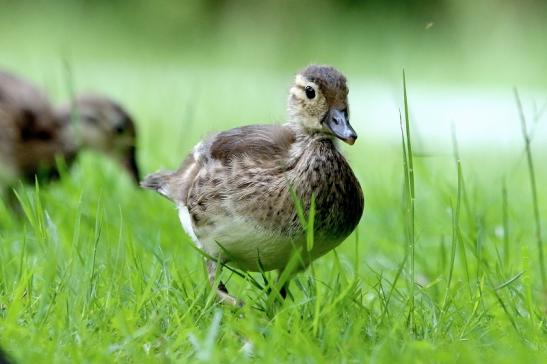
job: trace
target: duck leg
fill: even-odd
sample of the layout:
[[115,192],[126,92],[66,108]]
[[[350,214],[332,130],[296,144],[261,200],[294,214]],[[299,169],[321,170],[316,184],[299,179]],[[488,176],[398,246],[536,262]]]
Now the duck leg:
[[218,285],[215,287],[217,273],[220,273],[221,269],[218,265],[218,263],[212,260],[207,260],[206,263],[208,277],[211,287],[215,290],[218,297],[221,303],[225,303],[234,306],[241,306],[241,302],[235,297],[229,294],[227,289],[223,282],[219,281]]
[[287,281],[281,288],[279,294],[280,292],[281,297],[285,300],[287,296],[288,292],[288,288],[289,284]]
[[[284,301],[288,296],[292,299],[293,297],[289,290],[289,286],[292,275],[283,283],[283,284],[279,289],[279,291],[275,293],[277,297],[277,293]],[[277,284],[279,285],[283,271],[279,269],[277,276]],[[268,295],[272,293],[272,288],[269,288],[267,291]],[[265,284],[268,285],[268,283],[266,280]]]
[[[279,295],[284,299],[285,301],[288,295],[292,300],[294,298],[290,292],[289,287],[292,276],[291,274],[291,277],[284,282],[279,291]],[[281,277],[281,272],[279,272],[278,279],[278,281]]]

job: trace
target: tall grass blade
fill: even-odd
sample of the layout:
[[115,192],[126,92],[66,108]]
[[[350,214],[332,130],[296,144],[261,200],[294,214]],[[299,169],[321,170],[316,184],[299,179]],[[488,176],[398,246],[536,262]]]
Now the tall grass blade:
[[456,207],[452,219],[452,238],[450,256],[449,270],[447,284],[439,318],[439,325],[441,324],[447,309],[450,290],[452,282],[454,270],[456,253],[457,248],[458,244],[458,239],[460,227],[460,215],[462,195],[462,173],[461,162],[458,158],[457,165],[457,173],[458,177],[457,182],[457,192]]
[[509,234],[509,227],[508,204],[508,196],[506,182],[503,178],[502,187],[502,218],[504,250],[504,261],[506,266],[510,265],[509,264],[510,253]]
[[539,208],[537,187],[535,169],[531,147],[531,140],[527,128],[527,124],[519,94],[517,88],[514,88],[514,92],[521,124],[521,130],[524,141],[531,188],[533,209],[535,224],[535,232],[537,244],[541,277],[543,290],[547,291],[547,280],[546,271],[543,248],[543,242],[541,224]]
[[403,90],[405,127],[401,124],[401,130],[403,142],[404,173],[405,177],[407,220],[407,230],[408,228],[407,243],[409,248],[410,268],[410,283],[409,320],[410,328],[414,333],[415,325],[415,237],[415,192],[414,169],[413,155],[410,128],[410,120],[408,104],[408,100],[405,71],[403,69]]
[[315,194],[312,194],[311,202],[306,229],[307,251],[309,252],[313,249],[314,243],[314,224],[316,209],[315,198]]
[[[468,219],[473,219],[474,215],[472,212],[467,194],[465,182],[463,175],[463,167],[462,167],[458,141],[454,124],[452,124],[452,133],[453,153],[457,171],[459,197],[460,205],[460,209],[455,232],[456,236],[457,247],[459,247],[463,266],[466,276],[470,297],[474,296],[473,295],[469,270],[469,267],[466,250],[462,236],[462,229],[460,224],[461,212],[461,207],[464,206],[468,217]],[[477,231],[474,221],[469,224],[471,230],[473,233]]]

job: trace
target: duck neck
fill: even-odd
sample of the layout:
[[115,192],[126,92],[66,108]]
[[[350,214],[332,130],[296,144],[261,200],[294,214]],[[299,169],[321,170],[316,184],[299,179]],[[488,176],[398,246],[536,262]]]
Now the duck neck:
[[302,123],[294,121],[290,121],[285,125],[292,129],[296,136],[296,141],[304,144],[304,145],[316,143],[323,143],[329,141],[331,145],[337,148],[338,146],[338,141],[331,135],[326,133],[322,130],[311,128],[305,127]]

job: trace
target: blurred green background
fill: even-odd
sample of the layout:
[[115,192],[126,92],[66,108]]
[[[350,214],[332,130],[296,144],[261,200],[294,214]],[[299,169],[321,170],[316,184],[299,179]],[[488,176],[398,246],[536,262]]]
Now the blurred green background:
[[292,71],[310,62],[332,63],[346,71],[376,78],[399,79],[402,66],[416,77],[436,83],[455,82],[485,82],[505,85],[522,84],[543,86],[547,78],[546,2],[539,0],[394,0],[390,1],[372,0],[304,0],[300,1],[202,0],[175,1],[171,0],[37,1],[2,1],[0,5],[0,45],[2,63],[27,65],[31,66],[45,61],[54,62],[63,56],[72,58],[74,62],[84,64],[90,57],[123,64],[138,59],[139,63],[160,64],[173,67],[229,67],[246,71]]
[[[27,76],[46,89],[54,101],[66,99],[68,94],[64,62],[74,71],[75,88],[107,93],[125,102],[143,123],[152,119],[164,123],[162,108],[176,110],[181,119],[168,121],[174,128],[187,112],[200,114],[199,99],[212,97],[230,125],[284,120],[285,96],[293,73],[311,63],[330,63],[345,72],[350,80],[353,121],[368,139],[399,141],[398,112],[401,96],[401,70],[405,69],[408,76],[417,133],[423,153],[445,153],[453,122],[462,141],[485,147],[512,145],[520,131],[511,87],[521,88],[526,110],[532,118],[540,118],[546,100],[547,66],[547,2],[538,0],[435,0],[251,1],[247,0],[127,1],[12,1],[0,0],[0,66]],[[219,124],[206,114],[187,124],[198,124],[204,132]],[[547,131],[541,129],[536,133],[546,140]],[[260,107],[247,107],[251,102]]]
[[[209,132],[246,124],[284,121],[287,92],[296,71],[311,63],[330,63],[345,73],[349,79],[351,119],[360,138],[354,147],[342,146],[365,190],[367,208],[357,234],[316,264],[319,290],[314,292],[310,270],[300,276],[295,301],[287,301],[274,318],[255,308],[266,295],[235,276],[227,284],[252,304],[243,308],[246,319],[226,309],[217,342],[212,335],[217,308],[208,298],[209,291],[198,256],[180,227],[173,205],[158,196],[133,187],[117,165],[96,153],[85,152],[67,177],[35,194],[32,187],[18,189],[33,211],[25,220],[17,219],[0,203],[0,318],[2,345],[22,362],[104,362],[108,361],[175,362],[210,356],[221,362],[245,360],[242,338],[250,338],[263,362],[369,362],[508,362],[533,362],[546,353],[545,289],[541,287],[530,184],[513,87],[518,87],[532,136],[532,151],[536,161],[540,222],[546,227],[547,129],[544,119],[547,97],[547,2],[536,0],[257,1],[199,0],[0,1],[0,67],[22,75],[44,89],[55,103],[69,99],[71,87],[108,94],[121,102],[134,116],[139,128],[139,162],[144,173],[177,166],[194,144]],[[416,161],[416,329],[407,326],[409,287],[414,286],[404,259],[408,251],[399,122],[403,68],[407,74],[413,142]],[[453,127],[460,142],[465,190],[460,197],[451,141]],[[450,250],[456,246],[453,282],[449,284]],[[216,348],[194,345],[197,336]],[[461,201],[461,223],[453,217]],[[319,308],[323,315],[311,326]]]

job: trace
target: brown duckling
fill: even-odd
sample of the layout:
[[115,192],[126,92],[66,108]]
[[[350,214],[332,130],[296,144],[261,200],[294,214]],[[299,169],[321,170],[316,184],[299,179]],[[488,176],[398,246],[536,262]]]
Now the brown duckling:
[[[348,91],[345,76],[330,66],[311,65],[298,74],[289,92],[288,107],[288,122],[282,125],[261,125],[245,126],[215,134],[197,144],[178,170],[171,172],[164,171],[149,175],[141,184],[145,188],[154,190],[176,203],[183,228],[197,246],[211,258],[206,261],[210,283],[214,282],[221,265],[227,264],[247,271],[284,270],[295,251],[300,252],[299,268],[303,269],[315,259],[335,248],[350,235],[359,223],[364,207],[363,194],[359,183],[346,159],[338,149],[337,139],[352,145],[358,137],[349,122]],[[315,207],[313,247],[307,246],[305,229],[298,216],[295,200],[300,202],[307,218],[313,199]],[[237,303],[236,298],[228,294],[225,286],[220,282],[217,292],[223,302]]]
[[89,95],[79,95],[74,101],[53,109],[45,95],[30,83],[14,75],[0,72],[0,187],[7,187],[21,179],[33,182],[36,176],[47,179],[58,176],[56,157],[63,157],[68,165],[72,164],[78,152],[82,149],[87,148],[103,152],[120,161],[136,182],[140,179],[135,152],[136,132],[134,123],[128,113],[117,103],[103,96]]
[[[134,121],[128,113],[121,105],[109,98],[100,95],[90,94],[81,94],[76,97],[74,101],[61,106],[56,109],[56,118],[60,121],[65,130],[65,140],[70,141],[76,150],[85,148],[101,152],[118,161],[129,174],[135,183],[140,182],[140,175],[136,157],[136,127]],[[70,122],[75,119],[81,122],[77,123]]]

